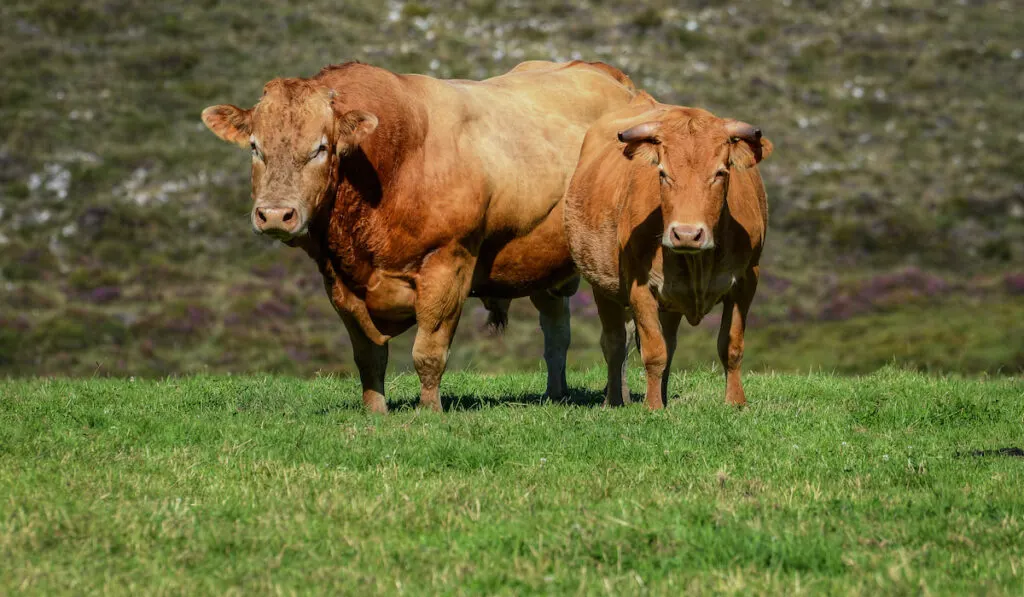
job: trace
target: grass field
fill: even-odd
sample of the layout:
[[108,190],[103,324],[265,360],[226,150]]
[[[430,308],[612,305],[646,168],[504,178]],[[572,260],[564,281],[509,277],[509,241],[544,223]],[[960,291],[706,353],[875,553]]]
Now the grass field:
[[458,371],[445,378],[447,413],[437,414],[414,410],[418,382],[413,375],[398,375],[388,386],[395,413],[383,418],[361,413],[356,383],[348,378],[202,377],[163,380],[45,380],[0,382],[0,593],[77,594],[341,593],[346,594],[695,594],[705,592],[756,594],[1021,594],[1024,576],[1024,459],[987,451],[1024,446],[1024,379],[942,378],[886,368],[868,376],[750,374],[746,379],[750,408],[737,412],[722,404],[723,382],[717,370],[688,371],[672,378],[670,408],[652,415],[638,405],[616,410],[598,409],[601,369],[571,374],[576,393],[568,404],[543,402],[541,374],[490,376]]

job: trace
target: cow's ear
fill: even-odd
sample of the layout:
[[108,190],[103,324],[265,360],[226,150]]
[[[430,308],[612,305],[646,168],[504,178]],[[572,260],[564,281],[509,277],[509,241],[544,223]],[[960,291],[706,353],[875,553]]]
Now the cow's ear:
[[733,142],[733,148],[730,156],[730,160],[732,164],[740,168],[749,168],[754,166],[771,155],[773,149],[773,145],[768,138],[762,137],[756,141],[750,141],[743,139],[738,139]]
[[730,141],[733,145],[730,160],[732,164],[740,168],[749,168],[770,156],[773,150],[773,145],[767,138],[762,136],[761,129],[740,121],[732,120],[726,122],[726,129],[730,135]]
[[373,114],[362,110],[353,110],[344,114],[338,121],[338,134],[337,151],[339,155],[346,155],[351,153],[376,130],[379,122],[377,117]]
[[252,130],[251,110],[244,110],[232,105],[217,105],[206,108],[202,113],[202,121],[213,133],[223,140],[249,149]]
[[619,141],[625,143],[623,150],[624,155],[631,160],[637,157],[644,159],[657,166],[661,161],[661,154],[660,150],[661,140],[659,133],[661,121],[652,121],[640,124],[618,133],[617,137]]

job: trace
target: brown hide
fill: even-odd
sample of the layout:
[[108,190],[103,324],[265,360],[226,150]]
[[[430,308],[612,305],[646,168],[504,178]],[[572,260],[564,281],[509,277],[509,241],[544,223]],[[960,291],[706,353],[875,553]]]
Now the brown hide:
[[[414,359],[424,385],[422,400],[437,408],[436,388],[463,301],[470,295],[505,298],[529,295],[569,281],[576,274],[566,242],[560,201],[576,164],[586,128],[604,113],[627,105],[636,91],[627,76],[606,64],[578,62],[561,64],[533,61],[486,81],[441,80],[419,75],[400,75],[358,62],[325,68],[312,79],[277,79],[267,84],[262,100],[251,110],[216,105],[203,112],[204,123],[222,139],[253,149],[253,227],[306,250],[319,264],[333,302],[351,332],[378,346],[415,323],[419,323]],[[369,407],[379,410],[383,398],[363,395]]]
[[[609,388],[616,384],[614,369],[618,368],[617,330],[628,306],[635,316],[648,375],[647,405],[657,409],[663,404],[667,374],[680,316],[695,326],[715,304],[725,303],[719,351],[727,372],[727,400],[739,404],[745,401],[739,377],[744,321],[756,287],[758,265],[767,227],[767,199],[756,163],[771,154],[773,145],[752,126],[716,117],[704,110],[659,104],[642,92],[627,108],[610,113],[596,122],[587,134],[579,162],[564,201],[566,231],[573,256],[582,274],[594,287],[605,331],[602,343],[609,362]],[[699,242],[684,242],[678,237],[692,231],[702,232]],[[609,402],[623,399],[610,389]]]

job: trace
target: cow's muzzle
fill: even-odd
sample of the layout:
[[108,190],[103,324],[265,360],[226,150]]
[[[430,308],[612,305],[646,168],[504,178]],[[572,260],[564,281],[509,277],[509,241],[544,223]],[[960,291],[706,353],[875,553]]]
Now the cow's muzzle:
[[672,222],[666,229],[663,235],[662,243],[664,247],[678,253],[693,253],[713,249],[715,245],[710,231],[705,224],[684,224],[677,222]]

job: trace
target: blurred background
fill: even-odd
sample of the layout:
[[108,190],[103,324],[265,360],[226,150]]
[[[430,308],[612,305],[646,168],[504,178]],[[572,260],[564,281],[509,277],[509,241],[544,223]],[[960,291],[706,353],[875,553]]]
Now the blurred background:
[[[348,337],[327,300],[316,266],[300,251],[252,234],[249,223],[249,156],[205,131],[198,114],[211,103],[254,104],[265,81],[278,76],[311,76],[326,64],[360,60],[395,71],[478,79],[500,74],[525,59],[600,60],[615,65],[663,102],[699,106],[762,126],[777,150],[762,166],[771,205],[770,231],[747,342],[746,369],[865,372],[890,363],[935,372],[1021,374],[1024,362],[1024,10],[1012,1],[822,0],[621,2],[380,0],[151,3],[147,0],[4,0],[0,16],[0,375],[161,375],[200,372],[355,372]],[[480,301],[470,300],[454,341],[452,368],[540,370],[542,345],[535,312],[526,300],[517,301],[505,336],[488,335]],[[599,327],[591,295],[586,288],[573,298],[574,336],[570,367],[600,364]],[[698,328],[682,327],[676,368],[716,363],[717,308]],[[411,330],[392,344],[392,372],[411,369]]]

